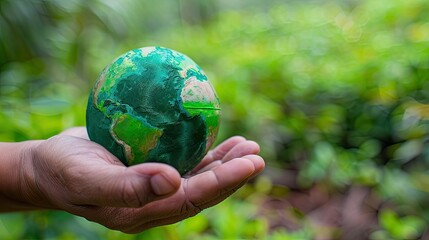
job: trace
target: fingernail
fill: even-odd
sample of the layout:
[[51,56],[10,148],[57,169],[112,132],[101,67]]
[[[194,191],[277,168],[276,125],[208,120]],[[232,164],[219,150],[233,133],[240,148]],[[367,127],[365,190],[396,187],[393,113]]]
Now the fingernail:
[[161,174],[157,174],[150,179],[151,185],[152,188],[156,195],[165,195],[170,193],[174,191],[175,189],[173,185]]

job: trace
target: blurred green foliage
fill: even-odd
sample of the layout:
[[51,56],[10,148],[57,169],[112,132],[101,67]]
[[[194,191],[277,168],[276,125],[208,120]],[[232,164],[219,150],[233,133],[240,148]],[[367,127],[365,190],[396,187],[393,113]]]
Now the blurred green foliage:
[[[352,186],[368,186],[387,206],[380,209],[377,230],[369,235],[374,239],[416,239],[424,234],[429,224],[429,46],[429,5],[426,0],[370,1],[205,1],[189,0],[173,1],[161,0],[154,3],[149,1],[55,0],[36,1],[28,0],[1,0],[0,8],[0,141],[15,141],[49,137],[68,127],[85,124],[85,107],[90,88],[103,68],[117,56],[133,48],[155,45],[165,46],[187,54],[204,69],[215,86],[222,103],[223,116],[219,141],[238,133],[259,142],[270,169],[298,171],[297,188],[306,189],[316,184],[323,184],[332,192],[341,192]],[[245,238],[268,239],[310,239],[317,235],[316,229],[303,218],[300,229],[292,232],[285,229],[269,227],[268,217],[257,215],[258,197],[271,193],[275,187],[269,180],[257,186],[246,188],[233,198],[195,217],[174,225],[153,229],[138,235],[124,235],[65,213],[49,212],[0,215],[0,238],[117,239],[230,239]]]

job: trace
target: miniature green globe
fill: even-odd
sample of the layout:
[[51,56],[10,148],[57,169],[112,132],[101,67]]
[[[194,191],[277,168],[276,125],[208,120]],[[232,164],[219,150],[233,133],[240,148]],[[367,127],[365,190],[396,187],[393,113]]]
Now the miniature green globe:
[[146,47],[129,51],[115,60],[102,71],[95,84],[89,97],[86,116],[88,134],[91,140],[100,144],[121,160],[126,166],[147,162],[159,162],[168,164],[176,168],[182,175],[194,168],[201,160],[215,140],[219,128],[220,112],[220,103],[214,89],[201,68],[187,56],[167,48],[157,47]]

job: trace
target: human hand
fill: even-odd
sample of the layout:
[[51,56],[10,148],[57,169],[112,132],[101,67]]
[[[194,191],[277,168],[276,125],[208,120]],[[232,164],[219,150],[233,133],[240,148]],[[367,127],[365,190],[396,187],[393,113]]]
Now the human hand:
[[259,151],[258,144],[240,137],[233,137],[225,141],[208,153],[202,161],[193,171],[182,179],[175,169],[170,166],[159,163],[146,163],[125,167],[115,156],[99,145],[88,140],[85,127],[68,129],[61,134],[44,141],[39,142],[31,147],[31,161],[23,161],[24,182],[22,192],[23,199],[38,208],[63,210],[101,224],[109,228],[118,230],[128,233],[136,233],[152,227],[174,223],[197,214],[204,209],[212,206],[222,201],[233,193],[250,179],[262,171],[264,167],[264,160],[258,155]]

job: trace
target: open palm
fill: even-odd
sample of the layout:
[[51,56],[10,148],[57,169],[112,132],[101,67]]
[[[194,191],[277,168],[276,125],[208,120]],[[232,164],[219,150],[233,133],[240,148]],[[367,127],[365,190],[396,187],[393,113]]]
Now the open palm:
[[32,169],[26,179],[27,188],[25,195],[32,199],[34,205],[42,208],[61,209],[99,223],[109,228],[129,233],[136,233],[152,227],[178,222],[220,202],[232,194],[248,180],[263,170],[265,161],[258,155],[260,147],[255,142],[246,140],[242,137],[233,137],[225,141],[208,153],[199,165],[192,171],[182,178],[176,170],[170,166],[159,163],[145,163],[126,167],[114,156],[101,146],[88,140],[85,128],[81,127],[71,129],[40,143],[33,151],[33,160],[26,168]]

